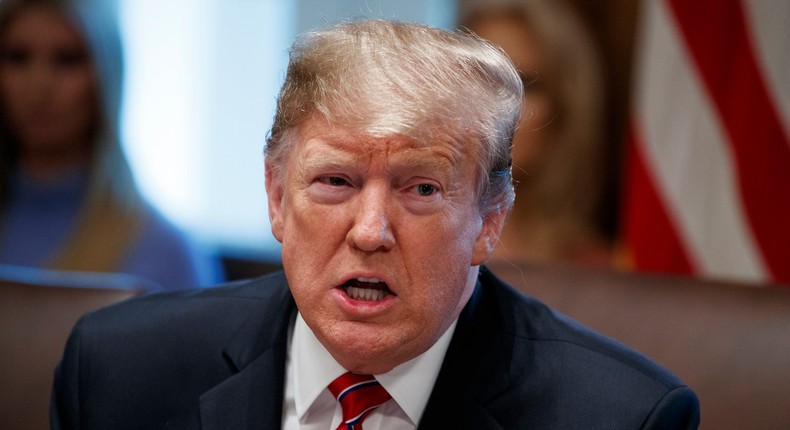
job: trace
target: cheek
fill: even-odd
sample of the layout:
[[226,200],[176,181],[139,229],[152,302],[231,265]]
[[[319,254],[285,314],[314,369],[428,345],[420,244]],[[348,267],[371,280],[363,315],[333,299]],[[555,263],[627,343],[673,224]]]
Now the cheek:
[[542,93],[525,95],[525,107],[522,113],[518,129],[514,137],[513,159],[516,166],[529,172],[537,165],[546,149],[549,134],[554,120],[553,115],[553,108],[548,95]]
[[91,75],[79,74],[70,78],[63,86],[63,92],[62,103],[69,108],[73,110],[74,114],[84,118],[92,117],[98,110],[99,101],[98,100],[98,92],[96,88],[95,83]]
[[298,269],[299,277],[316,280],[323,267],[332,260],[345,239],[346,223],[339,208],[335,207],[312,204],[305,198],[298,195],[294,197],[287,197],[283,200],[282,213],[282,256],[284,265],[293,261],[293,268]]
[[297,193],[294,198],[286,198],[284,206],[284,245],[289,240],[299,242],[306,241],[319,244],[334,237],[341,232],[343,223],[342,207],[315,204],[303,193]]
[[[470,268],[469,264],[464,262],[470,257],[466,255],[453,255],[447,253],[438,255],[426,269],[424,282],[418,283],[423,287],[412,296],[416,299],[403,318],[404,332],[431,342],[435,341],[458,315],[463,307],[465,294],[467,290],[467,279]],[[461,254],[460,249],[456,248],[456,253]]]
[[530,129],[525,127],[519,129],[514,136],[514,142],[512,154],[514,168],[513,173],[521,182],[525,179],[524,174],[529,175],[535,173],[535,168],[539,166],[541,158],[546,151],[548,139],[546,129]]
[[13,90],[15,88],[13,76],[4,68],[0,67],[0,95],[5,99]]
[[3,71],[0,74],[0,103],[4,109],[8,111],[8,113],[13,115],[20,105],[25,102],[25,94],[17,77],[13,72]]
[[[470,265],[476,238],[481,228],[481,222],[476,222],[477,215],[475,211],[452,211],[453,215],[435,223],[431,223],[418,230],[412,230],[410,237],[412,241],[412,248],[421,250],[406,256],[409,265],[421,268],[422,276],[428,281],[423,284],[429,287],[423,293],[427,297],[426,302],[432,307],[452,307],[456,298],[463,291],[457,285],[465,285]],[[429,286],[443,286],[433,289]]]

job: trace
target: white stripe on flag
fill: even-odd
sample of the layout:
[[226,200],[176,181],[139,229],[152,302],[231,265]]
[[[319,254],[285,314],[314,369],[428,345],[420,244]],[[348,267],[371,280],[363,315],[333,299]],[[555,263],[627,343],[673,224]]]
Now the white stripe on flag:
[[641,60],[638,65],[635,92],[636,123],[642,130],[647,164],[652,174],[661,197],[692,262],[704,276],[733,278],[742,280],[763,281],[767,279],[767,271],[758,253],[756,244],[747,226],[747,219],[740,204],[732,155],[727,146],[723,128],[692,62],[676,23],[666,2],[649,0],[642,3],[645,9],[642,23]]
[[764,79],[769,91],[775,102],[778,116],[782,122],[784,133],[790,136],[790,49],[787,44],[790,40],[790,2],[785,0],[742,0],[744,11],[755,48],[755,55],[764,74]]

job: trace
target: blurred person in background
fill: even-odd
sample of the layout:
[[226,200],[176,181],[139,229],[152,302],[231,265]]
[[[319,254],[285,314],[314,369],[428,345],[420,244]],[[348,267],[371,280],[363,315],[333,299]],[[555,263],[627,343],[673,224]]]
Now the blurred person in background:
[[612,265],[611,241],[602,229],[601,208],[605,182],[604,98],[600,59],[591,35],[581,19],[566,2],[555,0],[473,2],[462,15],[460,26],[501,47],[516,65],[525,83],[525,106],[513,143],[513,172],[517,196],[513,210],[501,236],[501,243],[493,257],[514,262],[533,261],[549,261],[596,266]]
[[204,286],[220,281],[222,277],[219,264],[147,203],[137,189],[119,141],[119,121],[123,76],[123,56],[115,3],[89,0],[4,0],[0,5],[0,198],[0,263],[72,271],[125,273],[145,278],[169,289],[180,289]]

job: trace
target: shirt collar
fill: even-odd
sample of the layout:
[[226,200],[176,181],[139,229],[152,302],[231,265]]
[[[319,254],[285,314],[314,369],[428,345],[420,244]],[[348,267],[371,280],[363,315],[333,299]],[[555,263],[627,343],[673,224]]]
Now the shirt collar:
[[[396,367],[388,373],[374,375],[416,427],[419,422],[426,406],[457,323],[456,319],[434,345],[422,354]],[[294,373],[294,395],[296,414],[301,419],[321,394],[331,396],[326,388],[332,381],[347,371],[331,355],[318,340],[298,313],[295,323],[292,341]]]

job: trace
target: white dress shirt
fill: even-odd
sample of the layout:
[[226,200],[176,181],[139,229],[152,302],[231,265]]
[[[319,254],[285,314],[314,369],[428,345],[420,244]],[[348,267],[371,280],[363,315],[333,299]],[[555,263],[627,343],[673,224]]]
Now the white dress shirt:
[[[289,344],[286,368],[286,386],[283,410],[283,430],[334,430],[341,423],[342,413],[340,405],[326,387],[335,379],[347,372],[321,344],[299,314],[297,314]],[[404,429],[416,429],[422,416],[456,326],[457,319],[431,348],[422,354],[396,367],[387,373],[374,376],[392,397],[367,417],[363,423],[364,428],[385,430]]]

